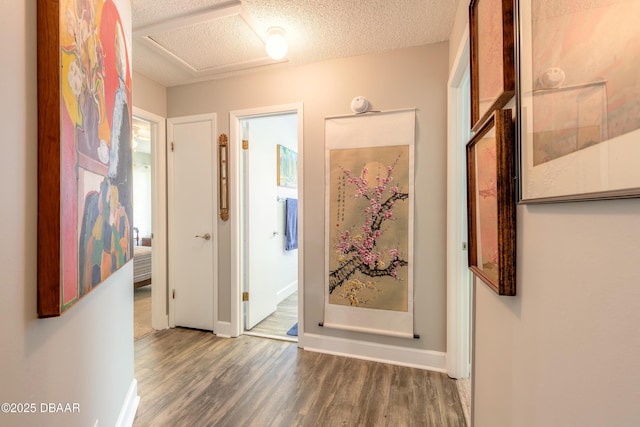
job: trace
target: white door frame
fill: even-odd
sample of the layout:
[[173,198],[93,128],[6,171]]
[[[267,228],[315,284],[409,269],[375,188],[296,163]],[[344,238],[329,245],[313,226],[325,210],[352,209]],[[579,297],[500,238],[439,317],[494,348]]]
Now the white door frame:
[[467,29],[463,36],[457,52],[448,83],[448,155],[447,204],[447,374],[453,378],[468,378],[470,371],[470,306],[471,290],[467,256],[467,252],[463,247],[463,242],[467,242],[467,236],[462,231],[467,220],[463,200],[466,196],[466,173],[463,160],[466,156],[463,143],[470,135],[470,121],[462,111],[470,109],[470,101],[460,88],[469,65],[469,34]]
[[[212,161],[214,172],[214,178],[217,177],[218,166],[217,131],[217,117],[216,113],[203,114],[177,117],[168,119],[167,124],[167,139],[166,148],[167,154],[171,149],[171,144],[173,141],[173,125],[180,124],[203,121],[212,121],[212,150],[213,156]],[[219,330],[218,323],[218,244],[219,240],[218,231],[218,217],[217,213],[218,205],[217,197],[213,200],[212,225],[213,265],[213,332],[215,333]],[[172,191],[167,191],[168,197],[168,233],[169,241],[171,241],[172,228],[170,222],[174,216],[174,203]],[[175,327],[175,312],[174,299],[169,297],[169,327]],[[172,156],[168,156],[167,167],[167,183],[173,182],[174,164]],[[172,276],[175,270],[171,268],[173,260],[170,253],[168,253],[168,290],[176,279]],[[216,190],[218,185],[217,179],[214,179],[213,185]],[[166,189],[171,190],[169,184]]]
[[230,190],[231,262],[231,320],[229,335],[235,337],[242,335],[242,291],[241,252],[242,246],[240,241],[242,224],[240,220],[242,213],[241,175],[242,141],[242,131],[240,127],[240,121],[247,118],[292,113],[297,113],[298,127],[298,209],[299,213],[298,222],[298,331],[298,347],[303,348],[304,334],[304,212],[304,178],[303,109],[303,103],[289,104],[233,111],[230,112]]
[[152,198],[152,271],[151,322],[154,329],[159,330],[168,328],[167,297],[167,195],[166,169],[166,119],[162,117],[133,106],[132,114],[151,123],[152,159],[152,174],[151,178]]

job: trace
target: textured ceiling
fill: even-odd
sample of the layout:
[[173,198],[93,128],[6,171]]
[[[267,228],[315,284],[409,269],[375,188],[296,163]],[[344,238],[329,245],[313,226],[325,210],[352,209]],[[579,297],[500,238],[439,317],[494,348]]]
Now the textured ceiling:
[[[276,65],[296,65],[334,58],[352,56],[444,41],[448,39],[459,0],[226,0],[132,0],[134,33],[133,52],[134,70],[168,87],[188,83],[255,71]],[[281,61],[272,61],[264,51],[264,40],[267,29],[272,26],[285,28],[289,45],[288,55]]]

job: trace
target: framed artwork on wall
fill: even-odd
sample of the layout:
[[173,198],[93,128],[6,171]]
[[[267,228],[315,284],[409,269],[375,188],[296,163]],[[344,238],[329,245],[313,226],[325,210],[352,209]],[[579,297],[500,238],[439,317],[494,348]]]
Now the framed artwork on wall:
[[636,19],[640,11],[640,2],[620,0],[585,2],[565,0],[520,0],[518,5],[519,69],[518,76],[519,136],[521,141],[520,154],[520,200],[525,203],[536,203],[633,197],[640,197],[640,71],[640,28]]
[[325,272],[324,327],[412,339],[416,337],[414,329],[413,266],[415,109],[405,109],[377,113],[373,115],[356,115],[329,117],[325,119]]
[[472,0],[469,7],[471,70],[471,127],[476,132],[494,111],[503,107],[515,95],[514,6],[514,0]]
[[37,0],[38,62],[38,296],[37,310],[39,317],[59,316],[104,281],[132,258],[133,238],[132,234],[131,65],[130,51],[131,29],[129,1],[111,0]]
[[516,214],[515,155],[515,134],[511,110],[497,110],[483,125],[467,145],[468,213],[469,269],[493,290],[500,295],[512,296],[516,294],[515,260],[516,256]]
[[297,188],[298,164],[298,156],[297,152],[283,145],[277,144],[277,185],[282,187]]

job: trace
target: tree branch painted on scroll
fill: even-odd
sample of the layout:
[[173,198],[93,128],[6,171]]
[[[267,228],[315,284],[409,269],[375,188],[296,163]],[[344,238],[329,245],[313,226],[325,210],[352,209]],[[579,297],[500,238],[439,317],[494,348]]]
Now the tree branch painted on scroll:
[[367,177],[369,170],[364,166],[359,176],[354,174],[348,169],[342,169],[348,185],[355,186],[354,198],[363,198],[369,201],[369,205],[364,211],[364,223],[357,232],[349,230],[339,231],[339,241],[335,247],[339,266],[329,274],[329,293],[332,294],[339,286],[345,291],[340,295],[348,299],[351,305],[360,305],[356,294],[363,288],[372,288],[373,284],[369,281],[365,282],[352,278],[357,271],[370,278],[389,277],[398,278],[398,269],[408,265],[407,261],[402,258],[397,248],[379,248],[379,240],[384,232],[384,223],[394,220],[393,214],[396,203],[408,199],[409,195],[400,191],[397,185],[392,185],[394,168],[398,160],[399,156],[394,163],[386,168],[386,177],[376,176],[374,185],[370,185]]

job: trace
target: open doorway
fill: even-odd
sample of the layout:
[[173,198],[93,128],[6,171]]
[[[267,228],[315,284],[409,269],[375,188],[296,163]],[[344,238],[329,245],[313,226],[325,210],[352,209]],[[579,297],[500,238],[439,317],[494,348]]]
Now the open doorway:
[[134,339],[139,339],[154,331],[151,321],[152,269],[152,191],[151,180],[152,176],[151,139],[151,122],[134,116],[132,129],[133,137],[132,143],[133,157],[133,185],[134,237]]
[[472,278],[468,269],[467,232],[466,144],[471,139],[470,120],[470,81],[469,38],[468,29],[463,36],[454,61],[448,84],[449,125],[448,132],[447,232],[447,372],[450,377],[456,379],[459,392],[468,426],[472,424],[472,378],[473,333]]
[[298,277],[297,202],[298,198],[297,165],[298,142],[296,113],[284,113],[275,115],[248,117],[240,120],[240,126],[243,131],[243,140],[248,146],[243,152],[244,204],[243,215],[245,242],[242,259],[244,275],[243,287],[244,333],[253,335],[297,341],[297,293]]
[[232,165],[237,165],[236,187],[232,188],[231,195],[237,197],[231,205],[238,213],[235,223],[232,218],[232,243],[237,242],[232,271],[233,292],[237,295],[237,333],[300,342],[302,294],[301,272],[302,190],[301,174],[302,136],[302,105],[295,105],[231,112]]
[[166,223],[166,182],[165,119],[134,106],[132,131],[133,167],[134,231],[134,339],[138,339],[155,330],[166,329],[168,325],[166,255],[167,228]]

